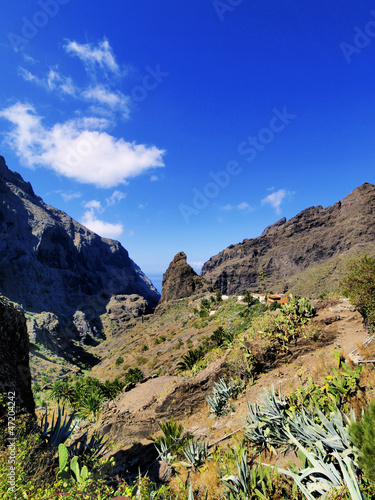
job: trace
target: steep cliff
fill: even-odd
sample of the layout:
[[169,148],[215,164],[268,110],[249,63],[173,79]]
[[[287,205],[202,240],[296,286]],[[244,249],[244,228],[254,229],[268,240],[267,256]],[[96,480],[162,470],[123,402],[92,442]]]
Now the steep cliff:
[[191,266],[186,262],[187,258],[185,252],[178,252],[170,264],[166,272],[163,276],[162,287],[162,294],[160,303],[183,298],[199,293],[210,292],[214,289],[205,280],[198,276]]
[[[375,252],[375,185],[364,183],[342,200],[325,209],[321,206],[307,208],[287,222],[284,218],[268,227],[259,238],[245,239],[242,243],[231,245],[205,263],[202,269],[201,276],[224,293],[231,294],[243,293],[247,290],[260,291],[263,285],[278,291],[293,291],[297,293],[309,294],[318,292],[319,283],[329,288],[333,282],[337,284],[344,268],[341,264],[344,256],[365,250],[371,253]],[[259,272],[263,269],[266,282],[259,280]]]
[[[35,407],[31,386],[31,377],[29,363],[29,341],[26,324],[26,320],[24,314],[16,309],[5,297],[0,296],[0,394],[11,395],[15,394],[15,399],[6,399],[3,404],[15,401],[17,407],[24,409],[33,415]],[[0,401],[0,415],[4,414],[6,406],[2,406]]]
[[151,312],[158,302],[160,295],[149,280],[132,260],[119,242],[99,236],[74,220],[65,213],[45,204],[41,198],[36,196],[30,184],[24,181],[20,175],[9,170],[3,157],[0,157],[0,293],[17,303],[32,314],[28,321],[29,331],[36,336],[34,341],[48,343],[50,348],[66,351],[69,339],[88,340],[105,335],[99,316],[106,312],[106,307],[113,296],[138,294],[147,301],[146,311]]

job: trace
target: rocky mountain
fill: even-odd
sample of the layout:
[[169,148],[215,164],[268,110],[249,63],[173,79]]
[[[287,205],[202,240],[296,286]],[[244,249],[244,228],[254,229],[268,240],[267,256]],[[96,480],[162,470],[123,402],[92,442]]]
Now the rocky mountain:
[[162,294],[160,303],[173,300],[184,298],[198,293],[211,292],[213,289],[203,278],[199,277],[193,269],[187,262],[187,255],[183,252],[178,252],[172,261],[163,276],[162,287]]
[[[366,251],[370,254],[375,254],[375,185],[365,182],[342,200],[326,208],[320,206],[307,208],[288,221],[284,218],[266,228],[260,237],[245,240],[239,244],[231,245],[205,263],[200,276],[227,295],[244,293],[246,290],[259,291],[272,288],[275,293],[289,291],[300,294],[315,294],[337,285],[344,271],[343,263],[348,255],[358,252]],[[264,273],[262,278],[258,275],[262,269]]]
[[[0,295],[0,394],[7,395],[3,404],[10,403],[8,410],[12,408],[13,401],[18,408],[22,408],[32,414],[36,411],[31,386],[31,376],[29,362],[29,341],[26,324],[26,320],[24,314],[15,308],[13,304]],[[0,417],[7,412],[4,406],[3,408],[0,400]]]
[[116,296],[136,295],[143,299],[141,308],[136,312],[133,306],[132,314],[139,315],[153,310],[161,297],[150,281],[133,261],[119,242],[99,236],[74,220],[65,213],[45,204],[41,198],[35,195],[30,183],[25,182],[19,174],[9,170],[3,157],[0,157],[0,293],[19,305],[27,312],[29,333],[33,342],[47,344],[50,349],[72,353],[68,346],[71,340],[84,340],[91,343],[93,338],[106,336],[100,316],[105,313],[108,303]]

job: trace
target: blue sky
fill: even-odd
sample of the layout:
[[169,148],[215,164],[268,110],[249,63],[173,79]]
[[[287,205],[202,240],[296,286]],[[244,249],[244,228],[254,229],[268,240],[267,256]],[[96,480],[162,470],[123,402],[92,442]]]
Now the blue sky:
[[101,235],[118,239],[156,285],[174,255],[182,249],[197,271],[202,263],[231,244],[260,235],[265,227],[284,216],[290,218],[308,206],[333,204],[365,181],[374,182],[375,136],[375,7],[371,1],[345,2],[321,1],[171,0],[103,1],[93,0],[1,0],[0,52],[2,72],[0,91],[1,152],[10,168],[20,172],[46,202],[64,211]]

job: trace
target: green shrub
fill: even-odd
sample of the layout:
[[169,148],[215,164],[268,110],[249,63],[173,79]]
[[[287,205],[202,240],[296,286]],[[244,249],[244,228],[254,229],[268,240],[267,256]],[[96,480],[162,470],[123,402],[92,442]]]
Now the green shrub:
[[144,375],[140,368],[136,367],[137,368],[130,368],[127,373],[125,377],[125,383],[131,383],[129,382],[135,383],[139,382],[144,379]]
[[210,301],[208,299],[204,298],[203,298],[201,302],[201,309],[203,309],[210,310],[211,306]]
[[342,288],[342,293],[349,298],[356,307],[362,316],[366,324],[371,330],[375,330],[375,258],[364,255],[360,257],[353,259],[349,264],[347,268],[347,273],[340,284]]
[[115,364],[117,366],[118,366],[124,362],[123,356],[122,358],[121,356],[117,358]]
[[374,481],[375,479],[375,449],[374,445],[375,427],[375,401],[372,401],[369,405],[368,410],[363,415],[361,421],[352,423],[349,431],[352,442],[358,448],[360,453],[359,458],[359,464],[368,478]]
[[187,370],[191,370],[196,363],[201,359],[203,358],[205,353],[201,347],[200,347],[196,349],[189,349],[186,354],[187,355],[182,356],[182,360],[177,364],[177,370],[180,372]]

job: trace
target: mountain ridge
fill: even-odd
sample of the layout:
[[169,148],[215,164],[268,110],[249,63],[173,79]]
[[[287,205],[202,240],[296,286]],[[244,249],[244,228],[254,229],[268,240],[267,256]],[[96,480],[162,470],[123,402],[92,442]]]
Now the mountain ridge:
[[[20,174],[13,172],[6,166],[5,159],[0,155],[0,293],[12,301],[21,305],[28,313],[43,314],[44,333],[39,333],[39,338],[34,338],[35,343],[46,341],[58,350],[67,346],[66,340],[84,340],[90,337],[102,337],[107,334],[103,331],[100,315],[106,312],[106,308],[112,297],[137,294],[147,300],[147,311],[151,312],[156,306],[160,298],[160,294],[118,241],[103,238],[76,221],[64,212],[48,205],[35,193],[30,183],[24,181]],[[52,328],[55,337],[51,344],[49,328],[57,318],[59,325]],[[32,330],[36,323],[31,322],[30,329]],[[45,312],[53,316],[46,317]]]
[[321,205],[306,208],[289,220],[283,219],[267,227],[259,237],[245,240],[235,245],[231,245],[211,258],[204,264],[200,275],[213,286],[230,295],[243,293],[247,290],[262,291],[262,285],[259,281],[259,274],[262,269],[268,287],[277,287],[278,291],[286,292],[291,290],[291,283],[294,277],[310,268],[326,263],[330,260],[361,248],[370,246],[370,251],[375,242],[375,228],[373,222],[375,211],[375,186],[369,183],[365,183],[355,189],[342,200],[324,209]]

